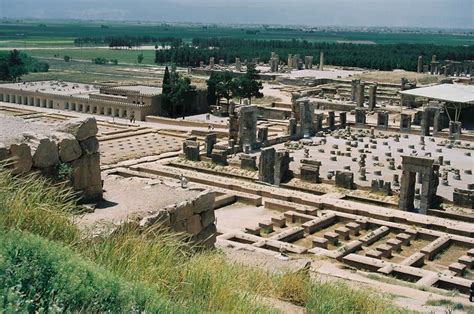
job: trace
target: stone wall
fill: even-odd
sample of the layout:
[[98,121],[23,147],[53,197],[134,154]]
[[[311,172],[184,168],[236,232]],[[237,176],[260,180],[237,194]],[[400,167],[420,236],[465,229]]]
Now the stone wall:
[[168,206],[149,216],[143,217],[140,222],[140,227],[146,227],[160,223],[164,226],[168,227],[177,232],[182,232],[187,234],[191,242],[207,247],[212,247],[216,241],[217,231],[215,223],[214,205],[216,193],[206,190],[194,197],[183,202]]
[[[4,125],[17,125],[19,130],[24,129],[32,130],[32,132],[25,132],[21,134],[12,132],[11,136],[3,135],[4,143],[0,143],[0,157],[12,171],[16,175],[37,172],[58,181],[65,182],[73,188],[80,198],[80,202],[85,203],[97,202],[102,199],[102,184],[100,168],[99,142],[96,137],[98,130],[96,120],[90,117],[85,120],[73,120],[52,130],[48,127],[42,129],[30,124],[24,125],[21,119],[9,118],[3,121]],[[1,131],[7,133],[6,129]]]

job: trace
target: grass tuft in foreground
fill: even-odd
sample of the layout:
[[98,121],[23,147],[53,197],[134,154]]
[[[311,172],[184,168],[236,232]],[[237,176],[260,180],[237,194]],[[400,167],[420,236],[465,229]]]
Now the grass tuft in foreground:
[[75,204],[70,191],[51,185],[47,180],[33,176],[13,177],[9,172],[0,169],[0,287],[2,294],[0,308],[7,311],[100,311],[122,312],[126,311],[169,312],[274,312],[261,299],[266,298],[280,299],[306,308],[311,313],[321,313],[362,312],[366,313],[403,312],[390,304],[389,300],[374,291],[354,290],[341,283],[321,283],[312,281],[306,272],[289,273],[278,275],[258,269],[229,263],[220,251],[196,252],[194,248],[183,241],[181,236],[154,227],[144,232],[128,226],[110,235],[84,239],[74,223]]

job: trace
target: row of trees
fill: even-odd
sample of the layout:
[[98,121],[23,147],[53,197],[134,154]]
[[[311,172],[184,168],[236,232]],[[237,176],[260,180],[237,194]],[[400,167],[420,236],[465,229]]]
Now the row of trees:
[[0,81],[17,81],[24,75],[30,72],[46,72],[49,70],[49,66],[46,62],[41,62],[33,58],[28,55],[17,50],[13,50],[9,52],[0,52]]
[[220,99],[224,98],[229,105],[231,99],[237,98],[241,104],[242,99],[249,99],[249,104],[251,104],[252,97],[261,98],[264,96],[260,91],[263,87],[261,82],[258,80],[259,72],[254,65],[248,65],[246,74],[236,78],[231,72],[227,71],[223,73],[212,72],[210,77],[207,82],[208,92],[207,96],[209,104],[217,104]]
[[179,113],[184,118],[191,110],[191,102],[195,99],[196,93],[195,87],[191,85],[191,81],[189,77],[180,76],[176,71],[174,66],[170,72],[168,67],[166,67],[163,79],[162,92],[162,107],[168,116],[175,118]]
[[426,65],[430,61],[432,55],[437,55],[438,60],[453,60],[458,61],[474,59],[474,48],[465,46],[443,46],[428,44],[384,44],[370,45],[343,43],[326,43],[310,42],[303,40],[254,40],[230,38],[194,38],[191,46],[183,45],[169,49],[155,51],[155,63],[162,64],[171,62],[183,66],[198,66],[200,61],[208,62],[209,58],[213,57],[217,60],[222,59],[227,63],[233,63],[236,58],[251,60],[258,57],[260,61],[268,62],[271,52],[275,52],[280,56],[280,60],[286,63],[288,54],[299,54],[302,58],[307,55],[315,56],[316,63],[320,52],[325,52],[326,63],[335,65],[357,67],[385,70],[402,69],[416,71],[418,56],[423,55]]
[[145,44],[156,44],[157,49],[159,44],[163,47],[170,46],[175,48],[181,46],[183,42],[182,38],[170,37],[157,37],[148,35],[138,36],[122,35],[124,36],[116,36],[94,37],[82,37],[74,39],[74,43],[76,46],[93,45],[106,45],[112,48],[126,48],[130,49],[134,47],[139,47]]

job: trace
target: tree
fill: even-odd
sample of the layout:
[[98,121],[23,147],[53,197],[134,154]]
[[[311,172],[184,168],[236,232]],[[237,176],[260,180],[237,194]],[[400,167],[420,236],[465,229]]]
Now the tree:
[[71,59],[71,57],[67,55],[64,56],[64,61],[67,62],[69,62]]
[[249,104],[251,104],[251,97],[261,98],[264,96],[260,91],[263,87],[262,83],[258,79],[258,74],[259,72],[253,64],[249,64],[247,67],[247,71],[245,75],[239,80],[238,84],[240,87],[240,91],[239,93],[242,98],[249,98]]
[[217,96],[220,98],[225,98],[227,101],[227,105],[231,101],[229,100],[233,98],[233,92],[234,92],[236,88],[235,87],[236,83],[233,76],[232,76],[231,72],[227,71],[225,71],[223,75],[219,81],[216,87]]
[[143,62],[144,58],[143,54],[139,54],[137,57],[137,62],[140,64]]
[[217,85],[221,79],[219,74],[218,73],[213,71],[207,81],[207,98],[208,104],[212,105],[216,105],[218,100],[217,91]]
[[28,73],[28,70],[22,57],[19,51],[15,49],[6,55],[0,55],[0,80],[12,81],[16,81],[23,75]]

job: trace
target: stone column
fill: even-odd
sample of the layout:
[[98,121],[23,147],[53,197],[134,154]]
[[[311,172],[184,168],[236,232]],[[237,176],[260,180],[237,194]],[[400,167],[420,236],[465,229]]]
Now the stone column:
[[334,130],[335,128],[335,113],[334,111],[330,111],[328,112],[327,123],[329,130]]
[[414,207],[414,195],[415,189],[416,173],[407,170],[403,170],[402,173],[400,190],[400,194],[399,209],[406,211],[413,211]]
[[429,136],[430,134],[429,130],[430,128],[429,114],[428,110],[425,109],[422,113],[422,117],[420,127],[421,127],[420,134],[423,136]]
[[360,108],[356,108],[355,113],[356,126],[361,127],[363,127],[366,123],[366,114],[364,109]]
[[365,84],[366,83],[360,82],[357,88],[356,99],[357,107],[363,107],[365,98]]
[[320,52],[320,57],[319,70],[322,71],[324,70],[324,52]]
[[411,130],[411,116],[408,114],[401,114],[400,121],[400,131],[405,132],[410,132]]
[[274,177],[275,155],[275,148],[271,147],[267,147],[269,148],[263,148],[261,151],[259,162],[259,181],[265,182],[271,184],[275,183],[274,182]]
[[260,144],[265,143],[268,139],[268,127],[262,127],[257,129],[257,140]]
[[388,111],[382,111],[377,113],[377,127],[380,129],[386,130],[388,127],[389,115]]
[[256,146],[257,116],[256,107],[248,105],[250,106],[242,106],[240,111],[239,126],[239,135],[240,145],[242,146],[246,145],[250,145],[251,149],[255,148]]
[[215,133],[210,133],[206,135],[205,140],[206,155],[207,157],[211,157],[214,146],[217,142],[217,134]]
[[420,55],[418,58],[417,71],[418,73],[422,73],[423,71],[423,56]]
[[215,59],[214,57],[210,57],[209,66],[210,69],[213,70],[215,65]]
[[351,101],[356,101],[357,90],[359,83],[360,85],[360,80],[352,80],[351,83]]
[[303,137],[309,137],[313,135],[312,118],[313,115],[311,110],[311,106],[309,100],[305,100],[299,104],[300,110],[300,116],[301,132]]
[[323,124],[324,114],[320,113],[316,113],[318,114],[315,114],[314,124],[313,128],[314,132],[318,132],[322,130],[323,126]]
[[345,127],[346,129],[347,121],[347,112],[343,111],[339,113],[339,118],[340,128],[344,129]]
[[291,173],[289,169],[289,164],[292,159],[289,155],[289,152],[285,149],[281,149],[277,151],[276,151],[274,159],[274,180],[273,184],[279,186],[281,182],[283,182],[291,178]]
[[376,98],[377,88],[377,84],[374,84],[369,86],[369,110],[372,111],[375,109],[376,105]]

